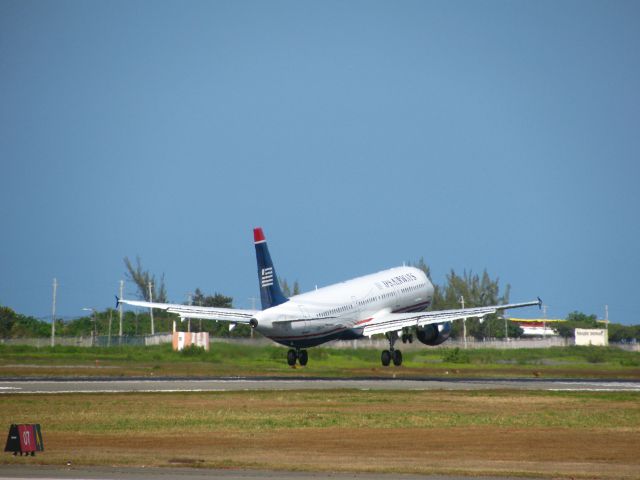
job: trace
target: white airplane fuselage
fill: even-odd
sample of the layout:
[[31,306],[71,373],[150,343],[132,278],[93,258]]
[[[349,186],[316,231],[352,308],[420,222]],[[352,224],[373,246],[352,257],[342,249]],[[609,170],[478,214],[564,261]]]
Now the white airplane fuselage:
[[350,340],[384,334],[390,346],[381,352],[381,364],[386,367],[390,365],[402,366],[402,352],[394,347],[396,341],[412,342],[414,337],[427,346],[438,346],[450,338],[453,321],[484,317],[508,309],[520,308],[542,304],[541,300],[508,304],[477,306],[470,308],[426,311],[433,301],[434,288],[424,272],[414,267],[397,267],[328,286],[288,298],[281,288],[262,228],[258,227],[253,230],[261,305],[262,310],[199,306],[118,299],[116,303],[148,308],[158,308],[184,318],[199,318],[229,322],[230,330],[237,324],[248,325],[271,340],[291,348],[287,352],[288,366],[307,365],[308,355],[306,348],[316,346],[332,340]]
[[341,339],[348,340],[361,338],[363,329],[369,321],[378,314],[404,312],[416,312],[425,310],[432,303],[434,288],[424,272],[414,267],[397,267],[325,287],[291,297],[284,303],[265,309],[255,314],[256,330],[277,343],[296,348],[305,348],[315,346],[331,340]]

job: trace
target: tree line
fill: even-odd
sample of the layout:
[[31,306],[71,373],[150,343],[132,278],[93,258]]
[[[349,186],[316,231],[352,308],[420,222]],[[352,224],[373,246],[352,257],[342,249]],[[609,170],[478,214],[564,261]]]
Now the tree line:
[[[486,269],[480,274],[464,271],[459,275],[452,269],[446,276],[444,283],[440,285],[432,281],[429,267],[422,258],[412,265],[423,271],[434,285],[433,310],[457,309],[462,307],[462,300],[467,308],[509,303],[510,284],[501,290],[499,279],[491,277]],[[113,308],[68,321],[61,319],[56,320],[56,336],[76,336],[107,335],[110,329],[113,336],[119,334],[119,312]],[[10,307],[0,306],[0,338],[46,337],[51,335],[51,323],[46,321],[14,312]],[[163,303],[168,303],[164,274],[157,281],[155,275],[144,269],[138,256],[134,264],[125,256],[126,277],[137,287],[138,298]],[[466,322],[467,336],[478,339],[493,338],[516,338],[522,336],[522,330],[519,326],[496,315],[489,315],[482,321],[471,319]],[[247,337],[251,334],[249,325],[239,325],[230,332],[228,323],[208,320],[191,320],[191,331],[207,331],[213,336]],[[603,328],[596,320],[596,315],[589,315],[579,312],[572,312],[567,316],[567,320],[554,326],[560,335],[566,338],[573,337],[575,328]],[[123,314],[123,335],[150,335],[150,316],[147,310],[140,312],[128,310]],[[191,298],[191,304],[210,307],[233,308],[233,298],[221,293],[207,294],[197,287]],[[640,340],[640,325],[625,325],[610,323],[609,328],[609,340],[613,342]],[[162,311],[154,310],[155,332],[171,332],[174,320],[180,322],[176,315]],[[281,287],[286,296],[296,295],[301,292],[297,279],[290,288],[286,278],[281,278]],[[462,321],[452,322],[452,338],[462,338]],[[180,325],[179,330],[186,330],[186,325]]]

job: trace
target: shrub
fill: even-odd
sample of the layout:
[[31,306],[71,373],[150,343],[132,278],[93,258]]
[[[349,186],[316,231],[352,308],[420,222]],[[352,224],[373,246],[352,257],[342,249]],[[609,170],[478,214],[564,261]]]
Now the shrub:
[[457,347],[453,349],[448,349],[444,351],[443,358],[443,362],[454,363],[470,363],[470,358],[467,352],[461,350]]
[[202,347],[194,345],[189,345],[181,350],[181,355],[188,357],[201,356],[205,355],[206,351],[204,347]]
[[602,363],[605,361],[605,357],[604,352],[597,347],[593,347],[586,353],[585,358],[589,363]]

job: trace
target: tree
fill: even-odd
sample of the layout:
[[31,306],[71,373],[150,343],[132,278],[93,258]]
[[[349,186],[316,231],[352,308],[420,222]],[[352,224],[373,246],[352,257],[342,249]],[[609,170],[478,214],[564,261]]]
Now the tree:
[[283,295],[287,298],[291,296],[291,292],[287,281],[284,277],[280,281],[280,285]]
[[[422,257],[413,266],[423,271],[435,287],[432,302],[432,310],[438,310],[457,309],[461,308],[461,297],[463,297],[465,308],[504,304],[509,302],[510,284],[505,285],[504,293],[500,293],[499,278],[492,279],[485,268],[481,276],[465,270],[461,276],[452,269],[446,277],[445,283],[441,286],[434,283],[431,279],[430,267],[426,263]],[[496,315],[489,315],[482,324],[478,321],[467,321],[467,334],[479,339],[497,335],[504,336],[504,320],[497,320]],[[462,322],[456,320],[452,325],[451,337],[457,338],[462,336]],[[508,326],[509,337],[516,337],[522,335],[522,330],[516,326]]]
[[597,317],[595,314],[589,315],[576,311],[575,311],[568,314],[565,322],[558,322],[556,329],[559,335],[565,338],[573,338],[575,335],[575,328],[598,328]]
[[209,307],[232,308],[233,298],[228,296],[223,295],[218,293],[214,293],[214,295],[206,295],[198,288],[196,288],[192,300],[193,305]]
[[[224,337],[228,336],[239,337],[246,337],[250,335],[250,326],[238,324],[232,331],[229,331],[229,322],[207,321],[204,323],[200,322],[202,326],[202,331],[207,331],[213,336]],[[192,300],[193,305],[209,307],[228,308],[233,308],[233,298],[216,292],[212,295],[207,295],[198,288],[196,288]]]
[[283,294],[286,298],[300,294],[300,290],[299,281],[295,280],[291,289],[286,279],[287,278],[282,278],[278,281],[280,281],[280,286]]
[[149,294],[149,284],[152,284],[153,302],[167,303],[167,296],[163,272],[159,284],[156,280],[155,275],[151,275],[148,270],[143,270],[141,263],[140,257],[136,255],[136,266],[134,266],[127,256],[123,259],[127,270],[126,275],[129,280],[133,281],[138,289],[138,296],[146,301],[151,301]]
[[612,323],[608,325],[609,335],[609,342],[631,342],[640,340],[640,325],[624,325]]
[[40,337],[46,337],[50,335],[51,331],[51,324],[33,317],[19,314],[9,307],[0,306],[0,338]]
[[[442,287],[443,293],[439,303],[434,302],[434,309],[440,310],[461,308],[461,297],[464,298],[464,307],[468,308],[508,303],[509,299],[510,285],[506,286],[504,294],[500,294],[499,279],[491,279],[485,268],[481,276],[465,269],[461,277],[452,269],[446,278],[446,284]],[[483,322],[477,321],[467,321],[467,334],[478,339],[482,339],[494,336],[501,331],[504,337],[504,320],[500,329],[496,315],[488,315]],[[462,337],[462,327],[461,322],[454,322],[452,329],[452,337]]]
[[17,320],[17,314],[11,308],[2,306],[4,307],[0,307],[0,338],[10,338],[11,331]]

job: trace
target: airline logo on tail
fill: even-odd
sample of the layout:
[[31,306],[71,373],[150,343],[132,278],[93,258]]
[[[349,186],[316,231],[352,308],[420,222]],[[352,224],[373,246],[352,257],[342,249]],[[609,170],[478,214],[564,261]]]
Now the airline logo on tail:
[[267,309],[279,305],[288,301],[288,300],[283,294],[280,287],[277,276],[267,245],[265,236],[261,228],[254,228],[254,240],[256,252],[258,280],[259,280],[261,300],[263,309]]
[[273,285],[273,268],[269,267],[270,268],[263,268],[261,271],[261,286],[264,287],[268,287]]

